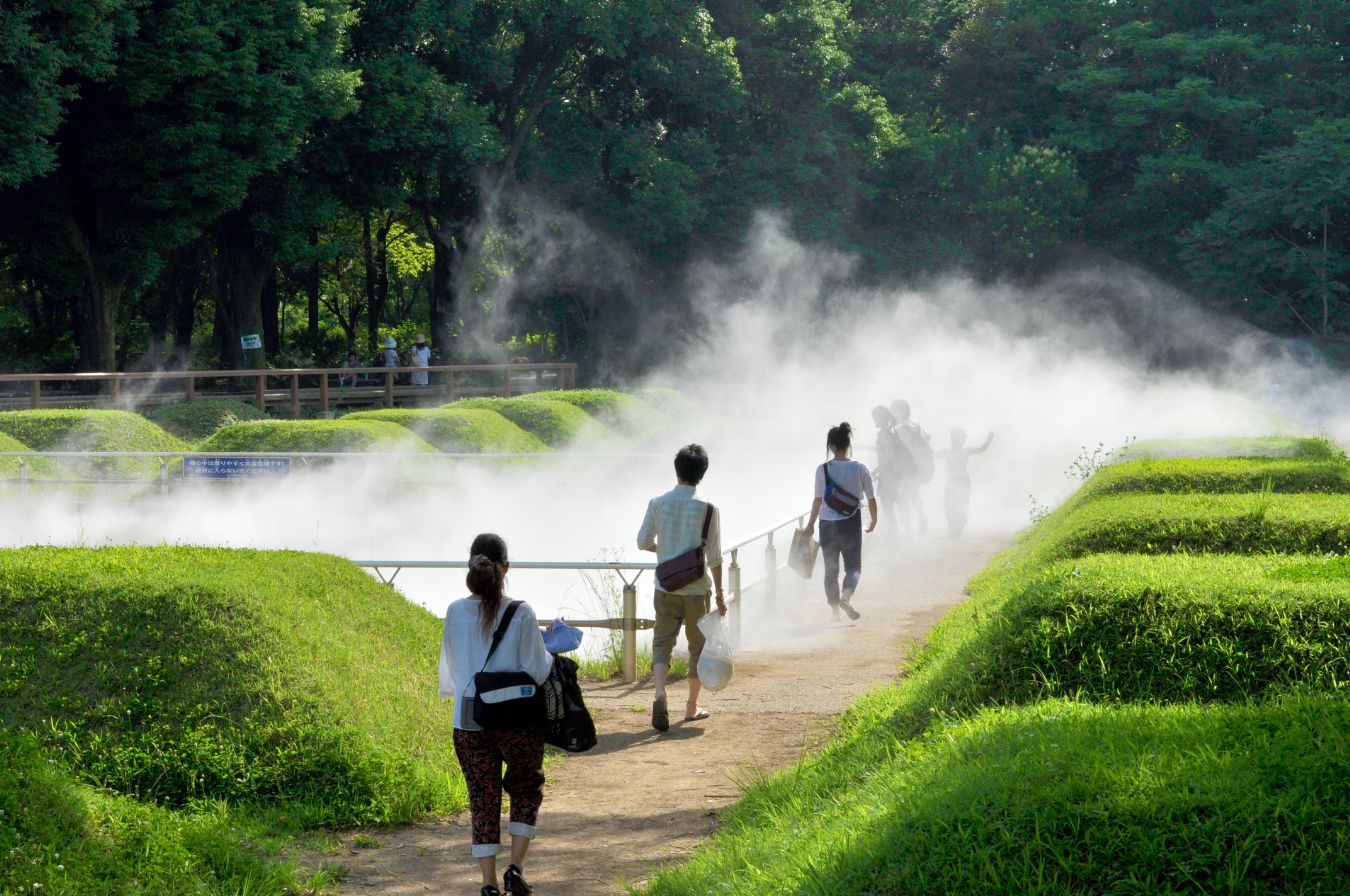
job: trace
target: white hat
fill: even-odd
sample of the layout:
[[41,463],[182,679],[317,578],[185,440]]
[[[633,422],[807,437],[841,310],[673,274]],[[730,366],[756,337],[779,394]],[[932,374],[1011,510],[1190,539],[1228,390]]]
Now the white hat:
[[384,346],[387,348],[396,348],[397,344],[393,337],[386,337],[384,341]]

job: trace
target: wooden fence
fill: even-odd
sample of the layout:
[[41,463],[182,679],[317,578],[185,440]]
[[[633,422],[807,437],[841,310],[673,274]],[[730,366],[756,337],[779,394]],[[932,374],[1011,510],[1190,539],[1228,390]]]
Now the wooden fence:
[[[298,369],[167,371],[112,373],[0,374],[0,409],[59,407],[103,407],[124,408],[199,398],[227,398],[254,402],[260,410],[283,405],[292,417],[300,417],[302,404],[317,404],[322,413],[344,405],[418,406],[444,403],[458,398],[488,395],[506,396],[550,389],[576,388],[576,364],[565,363],[528,363],[516,364],[444,365],[421,367],[302,368]],[[427,385],[412,384],[412,374],[428,374]]]

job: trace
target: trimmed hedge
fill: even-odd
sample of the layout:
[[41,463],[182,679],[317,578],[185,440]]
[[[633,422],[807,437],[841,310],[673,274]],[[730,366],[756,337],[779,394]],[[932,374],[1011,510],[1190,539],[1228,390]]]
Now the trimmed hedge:
[[342,417],[344,421],[372,420],[393,423],[406,428],[442,452],[527,453],[544,452],[550,450],[538,437],[524,430],[495,411],[486,409],[450,407],[426,410],[390,409],[356,412]]
[[424,452],[435,452],[434,448],[406,429],[392,422],[369,420],[344,420],[281,421],[277,420],[248,422],[226,426],[200,444],[199,451],[278,452],[361,452],[374,450]]
[[[188,450],[187,444],[138,414],[114,410],[80,409],[31,410],[0,412],[0,433],[7,434],[35,451],[69,451],[172,452]],[[56,467],[76,475],[106,475],[152,477],[159,475],[160,463],[156,458],[104,458],[85,460],[63,458],[54,461]]]
[[451,703],[437,698],[435,645],[441,633],[439,620],[341,559],[313,554],[197,548],[26,549],[0,552],[0,723],[31,732],[83,782],[138,799],[179,807],[204,798],[278,807],[309,826],[390,823],[463,808],[465,797],[450,738]]
[[604,426],[578,407],[566,402],[528,396],[509,398],[483,398],[463,399],[444,405],[448,409],[478,408],[495,411],[528,432],[532,433],[550,447],[563,447],[585,434],[605,432]]
[[1338,461],[1321,460],[1192,458],[1186,459],[1128,461],[1108,466],[1096,473],[1072,498],[1075,505],[1107,495],[1131,492],[1166,493],[1207,493],[1212,494],[1271,491],[1277,493],[1350,493],[1350,464]]
[[204,398],[191,401],[175,401],[150,407],[143,412],[145,417],[179,438],[195,443],[206,439],[222,427],[242,422],[270,419],[267,414],[258,410],[255,405],[229,399]]

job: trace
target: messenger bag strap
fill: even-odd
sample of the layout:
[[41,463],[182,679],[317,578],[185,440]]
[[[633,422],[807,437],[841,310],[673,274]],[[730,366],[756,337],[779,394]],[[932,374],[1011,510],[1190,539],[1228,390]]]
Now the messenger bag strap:
[[714,510],[714,506],[708,502],[701,535],[702,546],[706,546],[710,525]]
[[503,637],[518,608],[523,601],[516,600],[508,603],[506,611],[501,622],[493,633],[492,642],[480,672],[485,670],[487,664]]

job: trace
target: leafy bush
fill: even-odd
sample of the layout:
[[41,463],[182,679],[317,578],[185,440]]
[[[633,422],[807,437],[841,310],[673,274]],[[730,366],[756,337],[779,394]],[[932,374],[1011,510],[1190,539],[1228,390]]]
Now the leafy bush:
[[386,823],[464,807],[464,793],[449,737],[451,705],[436,696],[438,619],[344,561],[323,555],[196,548],[25,549],[0,551],[0,723],[35,734],[81,781],[131,797],[179,807],[204,798],[283,807],[307,825]]
[[[111,452],[175,452],[189,449],[186,443],[137,414],[115,410],[69,409],[49,410],[32,410],[0,412],[0,433],[5,433],[36,451]],[[121,476],[150,477],[159,475],[160,463],[156,458],[102,458],[85,460],[66,458],[58,460],[57,467],[77,475],[113,474]]]
[[372,420],[342,420],[286,421],[277,420],[240,423],[224,427],[199,445],[200,451],[279,452],[360,452],[373,450],[431,452],[435,450],[427,443],[395,423]]
[[547,451],[548,447],[538,437],[524,430],[495,411],[484,409],[449,407],[429,410],[391,409],[358,412],[343,416],[342,421],[372,420],[388,422],[403,426],[442,452],[534,453]]
[[510,398],[485,398],[463,399],[444,405],[449,409],[475,408],[495,411],[528,432],[532,433],[550,447],[562,447],[588,433],[601,433],[605,430],[595,419],[575,405],[566,402],[528,396]]
[[252,824],[218,804],[186,812],[176,812],[104,792],[78,782],[42,750],[34,737],[0,730],[0,820],[0,894],[81,894],[85,896],[118,896],[131,893],[176,896],[223,892],[277,895],[297,891],[301,882],[292,866],[268,863],[254,852]]
[[177,437],[195,443],[207,438],[224,426],[248,421],[269,419],[267,414],[258,410],[255,405],[229,399],[196,399],[192,401],[176,401],[152,406],[143,412],[146,417]]
[[832,749],[752,789],[745,799],[724,814],[721,830],[688,864],[659,871],[645,891],[656,896],[692,896],[724,891],[791,894],[882,893],[1078,894],[1083,893],[1340,893],[1348,869],[1344,821],[1350,814],[1350,754],[1343,747],[1350,706],[1340,698],[1314,698],[1254,706],[1098,706],[1052,701],[1025,708],[987,710],[968,720],[941,720],[922,738],[899,742],[874,726],[874,751]]

